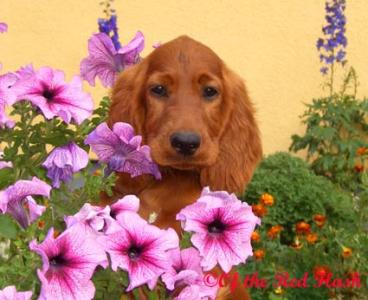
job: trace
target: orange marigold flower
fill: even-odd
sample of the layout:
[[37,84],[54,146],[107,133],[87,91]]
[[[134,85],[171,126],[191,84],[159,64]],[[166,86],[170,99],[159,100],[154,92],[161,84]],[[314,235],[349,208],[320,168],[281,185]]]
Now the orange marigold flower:
[[368,153],[368,148],[364,147],[359,147],[356,152],[356,154],[361,156]]
[[315,214],[313,217],[313,219],[318,227],[323,227],[323,224],[324,226],[326,220],[326,216],[325,216],[321,214]]
[[299,234],[306,234],[310,233],[310,225],[307,223],[303,221],[296,223],[296,232]]
[[274,225],[276,226],[272,226],[269,230],[268,229],[267,236],[272,239],[277,237],[277,236],[281,231],[284,228],[280,225]]
[[306,239],[308,243],[313,244],[318,240],[318,235],[315,233],[310,233],[306,235]]
[[265,256],[265,251],[262,249],[258,249],[254,251],[254,256],[256,260],[262,260]]
[[353,252],[351,248],[347,247],[344,247],[343,245],[342,250],[342,255],[344,258],[348,258],[352,255],[352,251]]
[[41,220],[39,221],[38,222],[38,227],[39,229],[43,229],[45,225],[45,221]]
[[274,204],[274,200],[273,196],[267,193],[264,193],[260,198],[260,202],[264,205],[268,206],[272,206]]
[[314,277],[317,281],[320,278],[325,277],[331,272],[329,268],[326,266],[322,265],[318,265],[316,266],[315,266],[313,271]]
[[356,163],[354,167],[355,171],[358,172],[362,172],[364,170],[364,166],[360,163]]
[[259,242],[260,240],[260,234],[256,231],[254,231],[251,235],[251,241],[255,242]]
[[267,211],[266,207],[261,204],[254,204],[256,205],[252,205],[252,209],[254,214],[259,217],[263,217],[267,212]]
[[298,237],[296,237],[294,241],[291,245],[291,247],[295,249],[296,250],[300,250],[303,246]]

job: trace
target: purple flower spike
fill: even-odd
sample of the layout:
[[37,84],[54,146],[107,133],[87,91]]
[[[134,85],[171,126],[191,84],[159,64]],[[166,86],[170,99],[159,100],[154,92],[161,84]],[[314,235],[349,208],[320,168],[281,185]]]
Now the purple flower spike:
[[40,255],[43,263],[42,268],[37,270],[37,273],[42,285],[39,299],[44,300],[49,299],[58,300],[73,299],[88,300],[93,298],[95,293],[95,288],[91,280],[92,275],[98,265],[105,267],[107,266],[107,260],[105,252],[96,243],[93,239],[89,237],[85,230],[85,227],[76,224],[65,231],[55,239],[53,229],[50,229],[44,241],[38,245],[34,239],[30,244],[30,249]]
[[127,291],[130,291],[135,288],[144,284],[148,284],[148,287],[152,290],[155,286],[160,275],[166,271],[170,266],[168,254],[168,250],[179,247],[179,240],[176,232],[172,229],[162,230],[155,226],[149,224],[135,213],[127,212],[122,214],[117,218],[120,225],[120,230],[108,235],[105,239],[106,251],[110,254],[112,267],[115,272],[118,267],[128,272],[130,281]]
[[120,45],[119,38],[117,24],[117,16],[115,15],[111,15],[109,19],[105,19],[101,18],[98,19],[99,31],[99,32],[104,33],[109,36],[110,36],[116,50],[119,50],[121,47],[121,43]]
[[32,291],[21,292],[17,292],[15,286],[8,286],[1,290],[0,291],[0,300],[30,300],[32,296]]
[[232,266],[245,262],[248,256],[252,255],[252,250],[250,238],[256,224],[260,224],[260,219],[254,215],[250,206],[238,200],[234,194],[229,194],[223,191],[217,192],[211,192],[208,188],[204,188],[200,197],[197,202],[182,209],[177,216],[177,220],[182,221],[182,226],[185,231],[195,232],[191,239],[193,244],[199,251],[202,258],[201,264],[205,271],[208,271],[215,267],[218,262],[224,272],[229,272]]
[[323,38],[319,38],[317,41],[316,46],[320,54],[320,60],[325,64],[320,70],[323,75],[327,74],[330,67],[330,65],[334,64],[335,62],[344,65],[346,62],[346,53],[345,49],[347,45],[347,39],[345,35],[346,29],[346,19],[345,15],[346,1],[344,0],[326,0],[325,9],[326,13],[325,18],[327,23],[322,29],[323,34]]
[[76,75],[69,84],[65,83],[64,74],[62,71],[52,69],[48,67],[43,67],[38,71],[33,73],[27,68],[20,70],[18,74],[20,77],[17,83],[14,87],[17,95],[17,100],[28,100],[39,108],[42,112],[46,119],[50,119],[58,115],[65,122],[69,124],[73,118],[78,125],[91,115],[93,108],[93,101],[89,94],[82,91],[82,84],[81,79]]
[[51,196],[50,195],[51,187],[46,183],[42,181],[35,177],[31,180],[18,180],[15,184],[10,186],[6,189],[0,192],[0,210],[3,214],[6,213],[13,216],[22,227],[25,228],[27,227],[40,216],[42,215],[46,208],[42,205],[38,205],[35,201],[30,195],[39,195],[47,197]]
[[115,81],[118,73],[124,70],[125,68],[137,63],[140,61],[139,53],[144,49],[144,37],[142,33],[138,31],[132,41],[118,50],[116,50],[113,42],[109,36],[104,33],[95,34],[89,39],[88,44],[89,56],[81,61],[80,70],[81,77],[88,82],[91,86],[95,86],[95,79],[97,76],[105,87],[111,87]]
[[101,162],[107,163],[110,171],[125,172],[131,174],[131,178],[137,176],[144,174],[153,174],[157,180],[162,178],[157,165],[152,160],[150,156],[150,149],[148,145],[141,146],[142,137],[138,135],[134,136],[134,130],[131,125],[121,122],[113,124],[113,131],[108,127],[106,123],[101,124],[87,136],[85,143],[91,146],[92,150],[96,153]]
[[2,22],[0,22],[0,33],[2,33],[7,32],[8,28],[8,25],[6,23]]
[[49,155],[45,161],[42,165],[48,170],[47,177],[53,181],[52,186],[59,189],[61,182],[68,182],[71,180],[73,173],[77,172],[87,166],[89,160],[88,153],[74,143],[70,143],[64,146],[55,148]]

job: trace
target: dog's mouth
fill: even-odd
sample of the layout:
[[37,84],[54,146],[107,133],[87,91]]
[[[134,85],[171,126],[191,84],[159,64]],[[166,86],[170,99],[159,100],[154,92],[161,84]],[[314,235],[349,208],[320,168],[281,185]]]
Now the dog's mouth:
[[153,160],[160,166],[166,168],[189,171],[195,171],[210,166],[212,162],[206,157],[198,156],[190,156],[168,155],[153,155]]

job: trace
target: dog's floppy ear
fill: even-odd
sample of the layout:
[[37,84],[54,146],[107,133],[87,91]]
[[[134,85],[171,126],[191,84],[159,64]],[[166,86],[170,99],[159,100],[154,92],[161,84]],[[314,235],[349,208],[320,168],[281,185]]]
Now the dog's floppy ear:
[[201,171],[201,182],[202,186],[208,186],[213,190],[224,190],[231,192],[239,193],[243,192],[246,185],[250,180],[257,164],[262,157],[262,148],[260,138],[259,130],[255,120],[254,109],[247,94],[245,86],[241,78],[225,67],[224,68],[224,81],[225,87],[224,96],[229,103],[232,109],[228,118],[224,125],[224,130],[219,142],[219,155],[215,164]]
[[143,88],[145,83],[146,71],[146,64],[144,61],[122,72],[115,83],[112,90],[111,95],[112,104],[111,105],[107,122],[110,127],[117,122],[126,122],[132,125],[136,134],[144,135],[143,134],[145,119],[145,113],[144,92]]

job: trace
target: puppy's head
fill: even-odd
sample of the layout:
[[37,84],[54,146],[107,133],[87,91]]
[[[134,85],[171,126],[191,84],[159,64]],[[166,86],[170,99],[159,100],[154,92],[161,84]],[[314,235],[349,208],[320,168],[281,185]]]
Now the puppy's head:
[[160,166],[183,170],[193,170],[198,172],[203,186],[208,185],[213,189],[240,192],[250,179],[256,164],[261,157],[261,147],[258,129],[254,119],[253,109],[241,79],[227,68],[220,58],[209,48],[189,38],[184,36],[160,46],[139,64],[123,72],[117,81],[112,92],[112,103],[108,125],[121,121],[131,123],[138,134],[143,135],[143,141],[151,147],[153,160]]

